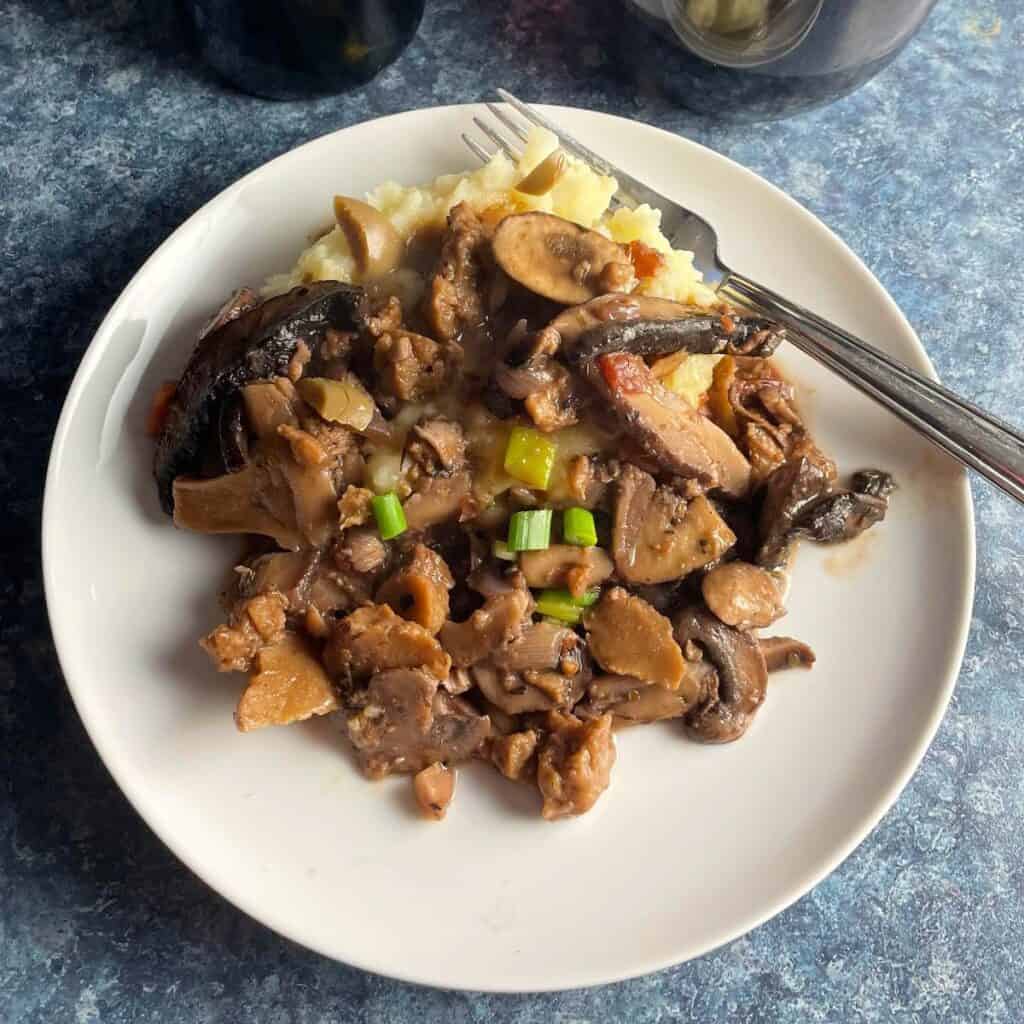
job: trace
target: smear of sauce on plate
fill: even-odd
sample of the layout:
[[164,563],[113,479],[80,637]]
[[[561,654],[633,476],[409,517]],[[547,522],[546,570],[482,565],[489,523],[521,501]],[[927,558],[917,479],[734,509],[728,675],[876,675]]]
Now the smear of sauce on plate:
[[847,578],[855,573],[871,562],[876,545],[876,535],[869,533],[863,533],[858,537],[839,546],[836,551],[826,557],[823,562],[824,571],[835,578]]

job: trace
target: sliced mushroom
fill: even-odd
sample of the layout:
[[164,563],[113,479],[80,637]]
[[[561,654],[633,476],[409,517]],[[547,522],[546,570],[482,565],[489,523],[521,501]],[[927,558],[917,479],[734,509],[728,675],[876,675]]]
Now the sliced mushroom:
[[689,478],[695,478],[708,488],[719,488],[731,496],[742,497],[748,491],[750,480],[750,465],[730,437],[709,419],[698,412],[685,400],[660,385],[640,356],[620,352],[597,359],[597,370],[588,377],[610,401],[611,407],[648,452],[668,471]]
[[461,470],[466,464],[466,439],[461,425],[451,420],[436,417],[423,420],[414,426],[411,432],[412,437],[406,448],[406,453],[426,471],[433,475]]
[[566,156],[561,149],[556,149],[543,160],[530,172],[514,186],[515,191],[529,195],[538,196],[544,195],[551,191],[565,173],[568,163]]
[[[679,689],[686,675],[682,651],[673,636],[672,626],[669,620],[640,598],[630,595],[624,588],[616,587],[605,592],[600,601],[585,613],[584,622],[587,632],[590,651],[596,661],[609,673],[632,676],[638,680],[658,684],[673,692]],[[698,695],[686,693],[689,703]]]
[[614,566],[607,553],[599,547],[582,547],[564,544],[551,546],[541,550],[522,552],[519,556],[519,567],[531,588],[567,587],[574,596],[580,596],[589,589],[602,583],[612,575]]
[[709,500],[701,495],[689,501],[668,487],[656,487],[654,478],[631,464],[624,467],[617,483],[613,530],[613,554],[619,578],[629,583],[648,585],[674,581],[722,557],[736,542],[736,536]]
[[404,242],[387,217],[365,202],[350,197],[334,196],[334,211],[337,222],[345,236],[355,261],[359,280],[378,278],[396,269],[404,253]]
[[758,563],[770,569],[784,567],[794,538],[805,537],[820,543],[833,543],[852,539],[885,518],[888,507],[888,497],[894,486],[888,474],[860,473],[854,480],[866,490],[831,490],[829,477],[822,466],[806,456],[799,456],[780,466],[767,480],[760,521],[761,545],[757,558]]
[[570,357],[575,361],[582,362],[610,352],[625,352],[649,356],[685,351],[694,354],[735,354],[755,335],[763,333],[767,336],[759,345],[759,351],[772,351],[782,339],[782,329],[769,329],[763,320],[726,316],[700,311],[669,319],[614,320],[590,327],[580,335]]
[[582,303],[604,292],[629,290],[635,282],[632,266],[624,249],[606,237],[551,214],[533,212],[508,216],[499,224],[493,239],[494,258],[507,275],[531,291],[555,301],[570,304]]
[[239,703],[235,716],[238,730],[247,731],[271,725],[284,725],[336,711],[339,705],[329,679],[307,641],[296,633],[286,633],[277,643],[263,648],[255,656],[256,670]]
[[349,739],[357,749],[363,770],[370,778],[379,778],[392,773],[416,773],[437,762],[451,764],[471,758],[483,745],[491,732],[488,717],[478,715],[462,699],[438,692],[437,678],[425,672],[409,668],[386,671],[373,676],[365,693],[361,698],[362,707],[349,714],[347,725]]
[[759,638],[759,645],[765,658],[768,673],[790,668],[799,667],[810,668],[816,662],[816,657],[812,649],[806,644],[792,638],[784,636]]
[[284,375],[301,339],[309,346],[331,329],[356,329],[367,317],[363,290],[337,282],[318,282],[270,299],[222,324],[199,342],[179,382],[157,444],[154,473],[163,510],[172,515],[174,505],[173,480],[180,475],[198,472],[202,460],[203,446],[212,424],[218,424],[220,404],[249,382]]
[[788,561],[790,543],[794,526],[802,512],[829,491],[829,482],[825,473],[818,465],[806,458],[799,458],[786,463],[773,472],[766,482],[759,524],[761,543],[756,562],[767,569],[784,568]]
[[274,503],[273,511],[267,507],[269,498],[275,489],[265,469],[253,463],[238,472],[207,479],[194,479],[181,476],[174,479],[172,487],[172,505],[175,526],[203,533],[247,533],[272,537],[282,548],[299,549],[305,542],[296,525],[287,490],[283,491],[282,501]]
[[684,651],[696,650],[713,665],[715,672],[704,675],[702,688],[697,704],[686,715],[686,726],[692,736],[709,743],[731,742],[744,734],[764,699],[767,685],[767,670],[764,656],[755,637],[726,625],[702,608],[692,606],[678,614],[675,620],[675,638]]
[[[692,705],[685,687],[672,692],[659,684],[647,683],[634,677],[617,675],[603,675],[595,678],[588,687],[586,699],[573,712],[582,718],[596,717],[607,712],[616,718],[631,722],[651,722],[682,717]],[[688,665],[686,671],[696,673],[695,669]]]
[[409,530],[423,530],[450,520],[459,518],[470,493],[471,478],[469,472],[459,472],[448,476],[426,477],[420,481],[415,492],[404,503],[403,508]]
[[766,570],[742,561],[733,561],[716,566],[705,575],[701,585],[702,592],[706,605],[722,622],[741,630],[769,626],[785,613],[780,589],[774,576]]
[[[652,296],[632,294],[608,294],[563,311],[548,324],[561,338],[562,351],[573,357],[584,334],[595,328],[603,328],[628,322],[676,321],[680,324],[689,322],[690,326],[685,328],[690,344],[705,345],[692,351],[734,351],[749,355],[770,355],[784,337],[784,331],[776,325],[758,318],[718,314],[706,309]],[[724,348],[706,348],[711,343],[698,340],[702,331],[723,340]],[[684,343],[676,347],[686,348],[689,344]]]
[[527,623],[532,601],[528,591],[516,589],[487,598],[483,606],[475,611],[466,621],[460,623],[446,622],[440,630],[439,639],[456,667],[467,667],[487,659],[496,649],[512,640],[521,634]]

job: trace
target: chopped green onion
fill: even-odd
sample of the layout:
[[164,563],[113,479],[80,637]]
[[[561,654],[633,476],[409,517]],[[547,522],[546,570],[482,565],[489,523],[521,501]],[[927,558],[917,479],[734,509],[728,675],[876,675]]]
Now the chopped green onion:
[[536,601],[536,609],[541,614],[574,625],[579,623],[582,619],[584,609],[594,604],[598,599],[600,592],[598,587],[585,592],[581,597],[576,598],[567,589],[547,589],[541,592]]
[[556,444],[533,428],[517,427],[511,431],[505,454],[504,469],[509,475],[537,489],[547,489],[557,450]]
[[593,546],[597,544],[597,535],[595,522],[592,514],[589,510],[579,507],[573,507],[565,510],[563,514],[563,538],[569,544],[581,546]]
[[507,561],[516,561],[517,557],[516,553],[509,548],[506,542],[500,539],[495,539],[492,546],[492,551],[495,558]]
[[372,507],[382,540],[390,540],[406,531],[407,523],[403,508],[397,496],[394,492],[372,497]]
[[547,549],[550,545],[552,511],[548,509],[515,512],[510,518],[507,545],[509,550],[513,552]]

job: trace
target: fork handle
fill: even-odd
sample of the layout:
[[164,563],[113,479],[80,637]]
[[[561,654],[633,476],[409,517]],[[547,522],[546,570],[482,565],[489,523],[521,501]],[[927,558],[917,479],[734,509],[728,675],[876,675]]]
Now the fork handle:
[[717,296],[771,318],[789,329],[787,340],[882,405],[957,460],[975,470],[1024,505],[1024,435],[1006,423],[828,321],[746,277],[730,272],[718,289]]

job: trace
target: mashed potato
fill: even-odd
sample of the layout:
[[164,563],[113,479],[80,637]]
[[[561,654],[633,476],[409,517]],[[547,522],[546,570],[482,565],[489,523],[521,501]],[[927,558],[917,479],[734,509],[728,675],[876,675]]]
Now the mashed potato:
[[[474,171],[442,176],[429,185],[406,187],[394,182],[383,183],[368,194],[367,201],[387,216],[401,236],[407,240],[422,230],[443,227],[450,208],[465,201],[480,214],[490,211],[495,215],[533,210],[549,212],[601,232],[621,243],[639,241],[658,251],[663,257],[659,270],[651,277],[641,278],[636,291],[699,305],[710,305],[714,300],[713,292],[705,286],[689,252],[674,250],[660,230],[661,212],[646,206],[609,212],[609,205],[617,187],[614,178],[600,175],[581,162],[569,157],[563,173],[551,190],[537,197],[516,191],[515,186],[558,146],[554,134],[535,127],[530,133],[521,159],[515,163],[499,152],[486,165]],[[359,283],[354,261],[343,232],[337,226],[304,250],[290,272],[270,277],[262,290],[265,295],[277,294],[309,281],[330,280]]]

